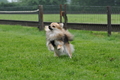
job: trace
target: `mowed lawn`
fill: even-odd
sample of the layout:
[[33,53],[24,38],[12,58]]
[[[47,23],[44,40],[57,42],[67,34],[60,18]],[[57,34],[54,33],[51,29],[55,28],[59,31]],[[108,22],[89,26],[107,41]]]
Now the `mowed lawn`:
[[28,27],[16,25],[0,25],[0,80],[120,80],[120,33],[118,32],[114,32],[113,31],[112,36],[108,37],[106,32],[91,31],[77,30],[69,30],[75,37],[74,41],[70,42],[74,45],[75,49],[75,51],[73,54],[73,58],[71,59],[67,56],[61,56],[60,58],[56,57],[53,56],[53,52],[48,51],[47,47],[46,46],[45,32],[44,31],[40,31],[36,28],[32,27]]
[[[71,23],[99,23],[103,24],[104,22],[106,25],[107,21],[107,14],[67,14],[68,18],[68,22]],[[0,19],[11,20],[21,20],[34,21],[38,21],[38,15],[36,14],[0,14]],[[60,15],[58,14],[44,14],[43,16],[44,20],[42,21],[47,22],[60,22]],[[111,19],[111,23],[114,24],[119,24],[120,22],[119,23],[120,19],[120,14],[112,14]],[[64,18],[63,21],[64,23]]]

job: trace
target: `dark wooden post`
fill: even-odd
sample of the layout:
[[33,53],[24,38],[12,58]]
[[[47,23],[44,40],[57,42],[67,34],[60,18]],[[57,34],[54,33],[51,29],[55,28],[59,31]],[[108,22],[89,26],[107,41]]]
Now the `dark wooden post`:
[[62,23],[62,5],[60,3],[60,23]]
[[64,28],[67,29],[67,23],[68,21],[66,8],[67,6],[65,3],[64,8],[64,17],[63,15],[64,19]]
[[109,6],[107,8],[107,22],[108,32],[108,36],[112,35],[111,34],[112,27],[111,26],[111,10]]
[[43,30],[44,25],[43,20],[43,6],[41,5],[39,5],[39,9],[38,16],[38,26],[39,30]]

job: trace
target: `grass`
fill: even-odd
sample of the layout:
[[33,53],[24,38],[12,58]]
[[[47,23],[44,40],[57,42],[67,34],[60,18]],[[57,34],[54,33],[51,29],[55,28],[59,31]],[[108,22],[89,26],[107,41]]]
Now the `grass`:
[[[107,15],[105,14],[69,14],[67,15],[68,17],[68,22],[77,23],[107,23]],[[36,14],[26,14],[28,15],[24,14],[0,14],[0,19],[15,20],[25,20],[32,21],[30,20],[34,21],[38,21],[38,15]],[[44,21],[47,22],[59,22],[60,21],[59,18],[59,14],[44,14]],[[112,14],[111,19],[112,19],[112,23],[117,24],[119,24],[120,16],[119,14]]]
[[20,26],[18,25],[0,25],[0,75],[0,79],[3,80],[119,80],[120,78],[120,33],[118,32],[114,32],[113,31],[112,36],[108,37],[106,32],[89,31],[79,30],[68,30],[75,35],[75,40],[71,42],[75,47],[75,51],[73,54],[73,58],[71,59],[67,56],[63,56],[59,58],[53,56],[53,52],[48,51],[46,46],[45,33],[44,31],[38,31],[38,28]]

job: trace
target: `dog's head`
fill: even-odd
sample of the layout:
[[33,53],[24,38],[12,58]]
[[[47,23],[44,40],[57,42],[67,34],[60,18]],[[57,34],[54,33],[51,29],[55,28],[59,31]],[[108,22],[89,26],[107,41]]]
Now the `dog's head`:
[[51,23],[49,26],[45,26],[45,31],[47,32],[48,31],[61,30],[62,30],[64,25],[62,24],[64,23],[59,23],[59,24],[55,22]]

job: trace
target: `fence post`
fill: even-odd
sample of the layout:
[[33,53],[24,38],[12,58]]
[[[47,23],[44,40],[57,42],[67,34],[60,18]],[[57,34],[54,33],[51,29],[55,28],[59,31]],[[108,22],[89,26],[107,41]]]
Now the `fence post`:
[[64,28],[67,29],[67,24],[68,20],[67,15],[66,11],[67,13],[66,9],[67,5],[65,3],[64,8],[64,17],[63,15],[64,19],[64,24],[65,24]]
[[111,10],[110,6],[107,6],[107,24],[108,32],[108,36],[112,35],[111,34],[112,27],[111,26]]
[[62,4],[60,4],[60,23],[62,23]]
[[39,9],[38,16],[38,26],[39,30],[43,30],[44,25],[43,20],[43,6],[41,5],[39,5]]

